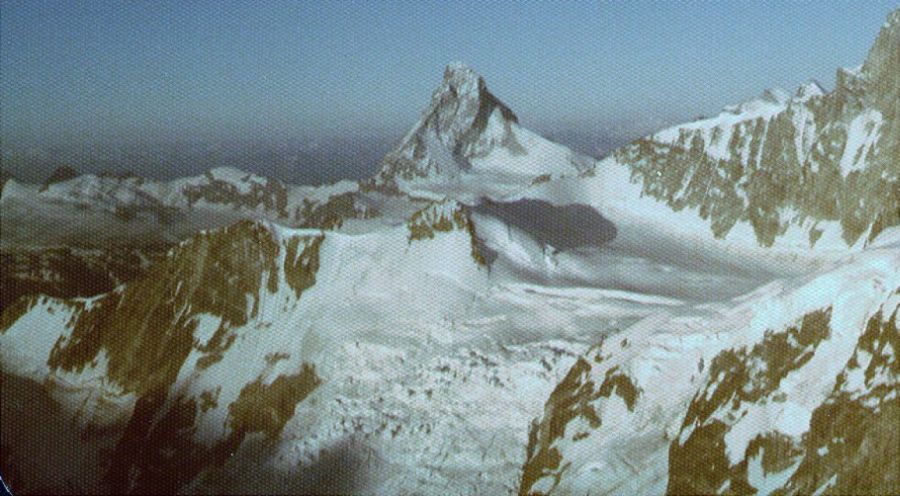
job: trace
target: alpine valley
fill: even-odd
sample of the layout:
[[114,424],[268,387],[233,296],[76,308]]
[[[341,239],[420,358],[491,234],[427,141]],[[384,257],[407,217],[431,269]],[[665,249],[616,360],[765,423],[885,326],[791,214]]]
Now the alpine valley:
[[774,89],[714,116],[655,132],[597,161],[530,132],[471,68],[450,63],[420,119],[384,160],[373,179],[318,187],[296,186],[226,167],[168,182],[126,175],[85,175],[63,168],[42,185],[2,180],[2,313],[0,319],[2,474],[15,493],[657,494],[900,494],[900,166],[900,9],[889,16],[862,66],[838,70],[834,90],[811,82],[792,92]]

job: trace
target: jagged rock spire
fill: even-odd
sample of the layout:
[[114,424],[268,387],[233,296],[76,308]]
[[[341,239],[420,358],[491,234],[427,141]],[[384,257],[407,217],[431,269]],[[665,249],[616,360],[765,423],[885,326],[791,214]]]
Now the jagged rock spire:
[[511,128],[519,123],[516,115],[489,91],[483,78],[467,65],[456,61],[446,66],[442,82],[432,94],[430,104],[423,113],[421,119],[407,135],[399,146],[385,158],[382,170],[379,175],[380,181],[389,181],[397,176],[407,179],[438,174],[445,176],[453,176],[470,169],[469,159],[484,153],[495,145],[508,146],[515,150],[518,145]]
[[484,129],[487,119],[495,109],[499,109],[504,119],[515,123],[519,121],[512,111],[489,91],[483,78],[464,63],[454,62],[445,67],[443,83],[433,92],[431,104],[426,112],[425,124],[432,125],[444,133],[447,138],[458,138],[472,130],[480,133]]
[[862,71],[870,77],[879,78],[884,75],[891,75],[896,79],[900,80],[900,8],[891,13],[882,27],[879,34],[866,59]]

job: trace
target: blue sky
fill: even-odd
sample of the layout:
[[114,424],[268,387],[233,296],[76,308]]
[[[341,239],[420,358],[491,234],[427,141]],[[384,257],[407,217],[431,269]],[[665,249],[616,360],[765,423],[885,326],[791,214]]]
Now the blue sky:
[[329,1],[241,2],[201,1],[157,2],[125,1],[55,2],[3,0],[0,4],[0,114],[3,142],[66,143],[124,139],[196,138],[363,132],[381,128],[404,128],[414,123],[449,61],[464,60],[485,76],[494,93],[511,106],[525,123],[540,127],[561,124],[600,126],[625,120],[689,118],[756,95],[769,86],[793,87],[812,77],[832,86],[836,67],[860,65],[888,12],[897,7],[897,1],[735,2],[451,2]]

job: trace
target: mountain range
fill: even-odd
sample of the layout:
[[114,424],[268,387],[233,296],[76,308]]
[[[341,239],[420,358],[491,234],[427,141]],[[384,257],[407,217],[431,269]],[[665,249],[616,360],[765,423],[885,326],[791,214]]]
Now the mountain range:
[[418,122],[382,161],[375,178],[318,187],[298,186],[224,167],[177,181],[61,172],[40,186],[4,179],[0,196],[4,289],[17,288],[0,313],[0,366],[3,382],[1,471],[15,492],[91,493],[656,494],[880,494],[900,492],[900,369],[897,312],[900,307],[900,10],[890,15],[862,66],[840,70],[833,91],[811,81],[792,92],[768,89],[759,98],[724,108],[719,115],[654,132],[597,161],[528,131],[475,71],[462,63],[450,63]]

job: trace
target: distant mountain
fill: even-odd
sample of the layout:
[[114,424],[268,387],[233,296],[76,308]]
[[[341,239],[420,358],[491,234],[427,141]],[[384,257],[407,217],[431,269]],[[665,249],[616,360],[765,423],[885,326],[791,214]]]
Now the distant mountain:
[[[345,203],[341,214],[344,218],[368,215],[362,207],[357,208],[348,194],[358,190],[358,183],[347,181],[319,187],[286,185],[280,181],[226,167],[208,170],[204,175],[167,181],[157,181],[133,175],[90,174],[80,175],[69,169],[55,175],[41,186],[19,183],[14,178],[4,182],[0,195],[0,204],[4,212],[4,246],[36,247],[69,244],[102,247],[112,242],[104,232],[119,231],[119,239],[112,244],[137,244],[176,241],[190,235],[197,230],[226,225],[242,218],[264,218],[298,226],[321,218],[326,210],[333,210],[334,202]],[[72,222],[62,231],[53,226],[68,220]],[[92,232],[102,236],[91,239]]]
[[405,130],[394,125],[379,127],[346,127],[333,131],[323,130],[294,134],[272,132],[268,129],[247,133],[239,137],[160,139],[87,143],[83,142],[55,144],[3,142],[2,169],[21,181],[40,184],[52,173],[62,167],[70,167],[84,174],[102,175],[107,172],[130,171],[139,176],[164,181],[201,174],[210,169],[224,166],[236,168],[292,184],[325,185],[343,180],[354,181],[368,179],[376,172],[378,162],[395,144]]
[[460,63],[447,65],[442,84],[434,91],[430,104],[419,121],[396,148],[384,158],[382,167],[376,178],[376,184],[414,195],[430,197],[446,195],[469,198],[484,196],[498,197],[519,190],[542,177],[585,174],[592,170],[595,161],[541,137],[521,127],[515,114],[488,90],[485,81],[470,68]]

